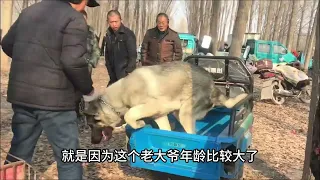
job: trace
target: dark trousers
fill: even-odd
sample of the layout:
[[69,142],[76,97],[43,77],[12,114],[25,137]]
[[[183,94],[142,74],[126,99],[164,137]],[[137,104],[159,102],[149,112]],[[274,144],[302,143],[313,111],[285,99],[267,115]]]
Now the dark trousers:
[[113,66],[106,66],[108,73],[109,77],[109,81],[107,85],[107,87],[114,83],[118,80],[115,73],[113,68],[111,67]]
[[[53,150],[56,162],[57,162],[58,174],[58,178],[62,180],[69,179],[73,179],[82,180],[83,169],[81,163],[66,163],[62,162],[63,155],[62,151],[66,149],[67,150],[73,149],[75,154],[77,148],[79,150],[79,145],[78,119],[75,111],[48,111],[30,108],[16,105],[12,105],[14,113],[12,120],[12,126],[13,138],[11,142],[11,146],[9,153],[24,160],[28,163],[31,163],[35,147],[43,129]],[[13,162],[17,160],[7,155],[7,161]]]

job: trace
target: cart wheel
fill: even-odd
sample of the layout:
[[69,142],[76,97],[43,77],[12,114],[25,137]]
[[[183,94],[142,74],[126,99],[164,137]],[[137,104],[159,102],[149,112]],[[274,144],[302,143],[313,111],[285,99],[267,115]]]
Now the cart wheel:
[[239,171],[239,174],[237,178],[231,179],[225,178],[221,178],[221,180],[243,180],[244,168],[244,166],[242,166]]
[[242,168],[240,170],[237,180],[242,180],[243,178],[244,170],[244,166],[242,166]]
[[[286,98],[278,95],[274,95],[274,93],[272,98],[273,99],[271,99],[274,104],[279,105],[283,104],[284,103]],[[284,88],[282,84],[278,81],[274,81],[272,84],[272,89],[274,90],[278,89],[282,89],[283,90]]]
[[154,171],[151,171],[151,174],[152,180],[198,180],[196,179],[180,176],[174,175],[166,173]]

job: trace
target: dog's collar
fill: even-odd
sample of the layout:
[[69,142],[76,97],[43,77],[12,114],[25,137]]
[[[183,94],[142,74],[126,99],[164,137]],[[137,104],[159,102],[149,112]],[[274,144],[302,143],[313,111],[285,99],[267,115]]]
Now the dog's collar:
[[112,106],[102,99],[101,95],[98,99],[102,102],[101,103],[107,106],[114,112],[119,115],[120,115],[120,112],[117,112],[113,106]]

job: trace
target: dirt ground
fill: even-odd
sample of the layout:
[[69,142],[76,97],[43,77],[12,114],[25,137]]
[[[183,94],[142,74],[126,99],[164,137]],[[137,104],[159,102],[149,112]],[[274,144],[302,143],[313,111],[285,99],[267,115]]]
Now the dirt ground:
[[[255,93],[254,116],[253,141],[252,148],[258,150],[253,163],[245,165],[244,179],[301,179],[304,157],[308,120],[309,106],[295,99],[289,100],[286,104],[279,106],[266,102],[259,101],[259,88],[261,85],[261,80],[255,77]],[[127,163],[109,163],[97,163],[89,164],[85,169],[85,175],[86,179],[100,179],[104,180],[115,179],[133,179],[131,180],[151,179],[150,172],[129,167]],[[38,141],[33,161],[33,166],[39,171],[48,175],[52,178],[57,177],[56,167],[54,161],[53,152],[44,134]],[[6,100],[7,76],[1,75],[1,148],[8,152],[12,135],[10,123],[12,116],[11,106]],[[101,148],[114,149],[125,148],[125,135],[123,129],[117,130],[114,134],[110,142],[104,144],[94,145],[90,144],[90,131],[86,129],[80,129],[81,133],[80,141],[83,148]],[[108,75],[102,59],[97,67],[93,72],[94,87],[100,91],[104,90],[108,81]],[[1,151],[1,165],[6,154]]]

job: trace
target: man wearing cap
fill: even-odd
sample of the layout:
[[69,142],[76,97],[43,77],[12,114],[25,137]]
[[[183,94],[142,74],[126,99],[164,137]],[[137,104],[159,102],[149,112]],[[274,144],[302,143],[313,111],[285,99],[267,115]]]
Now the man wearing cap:
[[[84,10],[85,6],[94,7],[100,5],[94,0],[44,0],[22,10],[19,16],[2,40],[2,50],[12,59],[7,92],[7,101],[11,103],[14,114],[12,118],[12,128],[13,136],[9,153],[30,163],[33,157],[34,149],[43,130],[44,131],[54,152],[55,160],[57,161],[58,175],[59,179],[74,179],[81,180],[83,172],[81,163],[76,163],[75,157],[67,157],[69,151],[73,151],[74,154],[79,147],[78,132],[76,109],[76,90],[81,92],[85,101],[90,101],[96,96],[88,69],[88,65],[86,61],[87,55],[87,44],[88,29],[84,18],[80,11]],[[12,162],[17,160],[8,156],[7,161]]]

